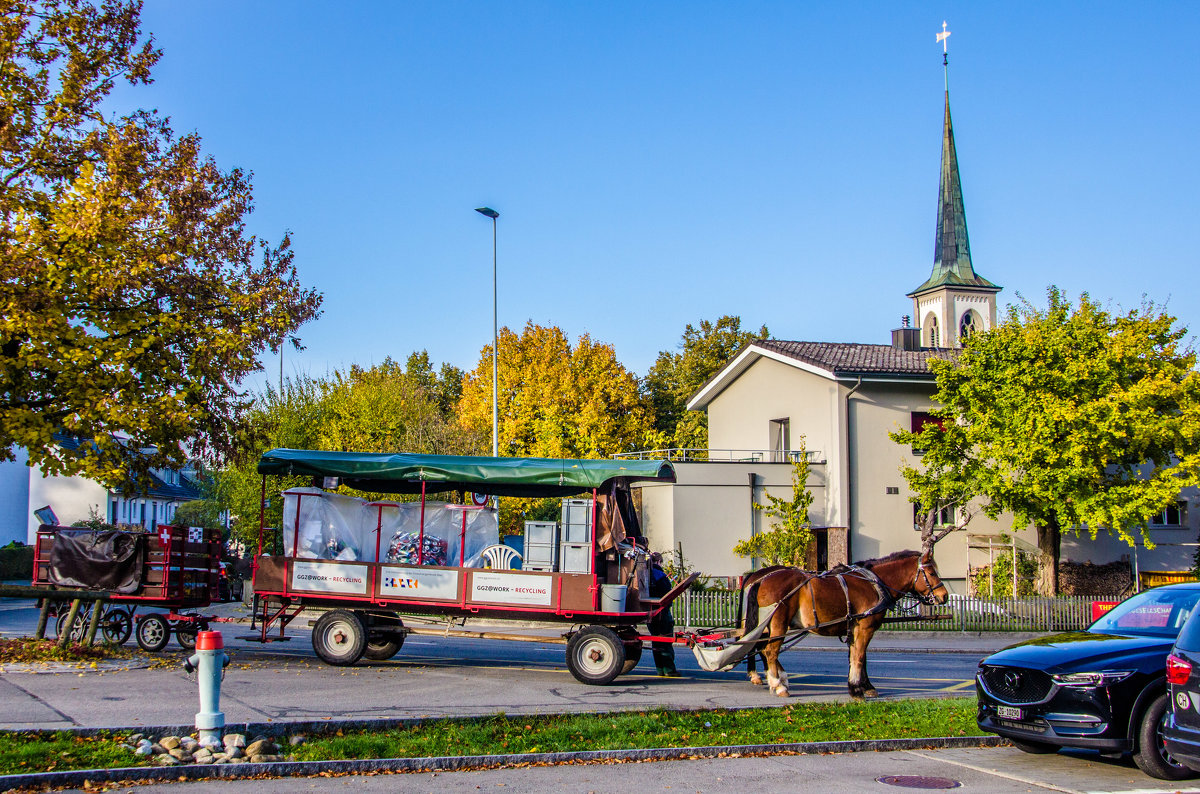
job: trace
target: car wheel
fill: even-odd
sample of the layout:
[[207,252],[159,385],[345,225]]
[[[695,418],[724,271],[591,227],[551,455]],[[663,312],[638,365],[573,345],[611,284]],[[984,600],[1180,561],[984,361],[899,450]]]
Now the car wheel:
[[1041,742],[1005,737],[1014,747],[1024,752],[1032,754],[1050,754],[1055,753],[1060,749],[1057,745]]
[[1133,756],[1134,763],[1144,772],[1151,777],[1166,780],[1178,780],[1194,777],[1195,773],[1168,753],[1164,740],[1162,730],[1170,704],[1168,695],[1164,693],[1155,698],[1143,714],[1137,733],[1137,749]]

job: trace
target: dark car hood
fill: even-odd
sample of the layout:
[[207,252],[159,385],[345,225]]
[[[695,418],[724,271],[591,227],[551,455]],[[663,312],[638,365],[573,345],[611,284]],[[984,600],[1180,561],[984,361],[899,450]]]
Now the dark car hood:
[[1070,670],[1103,669],[1124,663],[1134,665],[1140,661],[1155,661],[1158,667],[1165,666],[1165,658],[1172,646],[1174,638],[1102,634],[1087,632],[1070,632],[1026,641],[1006,648],[986,658],[984,664],[1007,666],[1017,666],[1056,672],[1055,668],[1066,665]]

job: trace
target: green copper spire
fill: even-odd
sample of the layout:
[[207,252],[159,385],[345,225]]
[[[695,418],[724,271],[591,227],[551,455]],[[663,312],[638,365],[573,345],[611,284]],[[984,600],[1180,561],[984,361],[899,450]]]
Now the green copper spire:
[[[934,264],[930,278],[910,293],[909,297],[940,286],[958,286],[979,287],[998,291],[999,287],[976,274],[972,266],[966,220],[947,89],[945,96],[944,124]],[[944,42],[944,37],[939,35],[939,41]]]

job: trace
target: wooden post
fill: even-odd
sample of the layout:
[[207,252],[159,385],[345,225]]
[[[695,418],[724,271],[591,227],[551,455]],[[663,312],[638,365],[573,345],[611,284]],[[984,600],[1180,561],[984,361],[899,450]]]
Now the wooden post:
[[94,645],[96,633],[99,626],[101,614],[106,604],[103,600],[93,602],[91,615],[84,643],[85,645],[90,646]]
[[65,648],[69,645],[71,630],[74,622],[78,615],[82,603],[82,599],[76,598],[72,602],[65,621],[63,627],[61,634],[57,639],[57,646],[60,648]]
[[51,599],[44,597],[41,601],[41,606],[37,625],[34,638],[39,640],[44,638],[51,606]]

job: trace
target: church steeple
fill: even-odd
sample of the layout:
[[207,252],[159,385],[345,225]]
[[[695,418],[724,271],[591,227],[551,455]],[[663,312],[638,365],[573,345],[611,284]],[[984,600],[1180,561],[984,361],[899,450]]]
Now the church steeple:
[[913,299],[915,315],[922,330],[922,346],[927,347],[960,347],[963,339],[972,332],[989,329],[996,324],[996,295],[1001,288],[976,273],[972,263],[949,100],[948,81],[948,59],[945,42],[950,34],[943,22],[943,32],[938,34],[937,41],[943,43],[946,74],[945,104],[934,262],[930,277],[907,296]]
[[910,297],[942,285],[957,285],[999,289],[995,285],[975,273],[972,263],[949,101],[948,90],[945,95],[945,105],[938,207],[933,270],[929,279],[910,293]]

